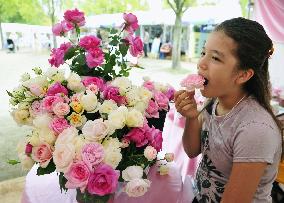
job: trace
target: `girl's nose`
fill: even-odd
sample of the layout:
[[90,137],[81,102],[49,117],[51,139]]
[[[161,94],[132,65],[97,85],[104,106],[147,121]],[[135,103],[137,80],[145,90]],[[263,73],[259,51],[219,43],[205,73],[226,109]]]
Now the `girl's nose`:
[[207,63],[205,57],[201,57],[198,62],[197,66],[198,70],[201,69],[202,70],[206,70],[207,68]]

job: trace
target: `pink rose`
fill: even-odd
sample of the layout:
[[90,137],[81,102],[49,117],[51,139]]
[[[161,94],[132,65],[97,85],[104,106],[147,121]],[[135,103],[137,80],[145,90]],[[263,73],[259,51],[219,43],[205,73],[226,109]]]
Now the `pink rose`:
[[100,144],[93,142],[94,143],[85,144],[82,149],[82,160],[85,162],[91,172],[95,168],[103,161],[104,157],[104,150],[101,144]]
[[151,100],[149,102],[148,108],[146,110],[146,117],[149,118],[159,118],[159,111],[158,113],[159,107],[158,105],[155,101]]
[[61,36],[66,35],[64,34],[73,29],[74,29],[73,25],[70,23],[64,20],[62,21],[61,22],[56,24],[52,27],[52,31],[55,36]]
[[70,112],[70,106],[67,104],[63,102],[60,102],[56,103],[53,107],[53,111],[58,117],[62,117],[66,115]]
[[136,31],[139,27],[137,17],[131,13],[126,14],[125,12],[123,15],[123,17],[126,22],[125,21],[125,25],[124,29],[131,34],[133,34],[135,30]]
[[157,156],[157,152],[155,148],[151,146],[147,146],[144,150],[144,155],[147,159],[149,161],[153,161]]
[[34,117],[42,113],[41,104],[41,102],[36,100],[32,103],[32,104],[29,110],[30,114]]
[[183,87],[185,87],[187,91],[192,91],[197,88],[203,89],[204,88],[204,84],[205,80],[203,76],[196,74],[191,74],[189,75],[181,81],[180,85]]
[[87,188],[89,193],[91,194],[95,194],[101,196],[108,194],[110,194],[116,191],[118,183],[118,179],[120,175],[120,172],[116,170],[114,170],[111,166],[104,164],[100,164],[96,169],[91,175],[89,178]]
[[53,150],[52,150],[50,145],[46,143],[43,143],[36,147],[33,147],[32,152],[32,157],[34,160],[35,161],[39,163],[41,168],[46,168],[50,161],[52,157],[52,154]]
[[100,48],[92,48],[88,50],[86,57],[87,64],[89,68],[93,68],[99,66],[103,63],[104,59],[104,54]]
[[45,97],[42,101],[42,109],[47,111],[48,112],[52,112],[53,110],[53,106],[58,103],[60,102],[64,102],[64,99],[62,97],[58,96],[49,96]]
[[130,35],[128,35],[125,39],[129,44],[130,45],[130,49],[129,50],[131,55],[135,57],[136,57],[142,54],[143,52],[143,43],[140,37],[134,37]]
[[162,136],[162,131],[160,131],[160,130],[153,127],[151,128],[150,128],[147,135],[149,136],[147,137],[149,141],[151,146],[152,146],[159,152],[162,148],[163,137]]
[[112,100],[116,102],[116,103],[120,105],[122,104],[126,104],[126,99],[125,97],[120,95],[119,90],[117,87],[112,86],[108,86],[104,89],[103,94],[103,96],[105,100]]
[[130,132],[123,137],[131,141],[135,142],[136,146],[137,147],[141,147],[147,144],[148,142],[147,136],[148,138],[149,136],[147,134],[150,128],[149,128],[148,124],[144,123],[143,127],[139,128],[132,128]]
[[70,127],[70,126],[67,121],[66,119],[62,118],[54,118],[50,124],[49,126],[51,130],[52,129],[55,134],[58,135],[66,129]]
[[102,41],[98,38],[94,36],[86,36],[82,38],[81,37],[79,44],[81,47],[86,49],[87,50],[91,49],[92,48],[98,48],[101,42]]
[[87,87],[92,84],[97,86],[101,92],[102,91],[103,91],[105,85],[104,80],[98,77],[93,77],[87,76],[89,77],[85,77],[82,81],[83,85],[86,87]]
[[42,87],[37,84],[30,84],[32,85],[28,85],[30,86],[28,87],[30,92],[34,95],[37,96],[43,95],[44,93],[44,91]]
[[174,99],[174,95],[176,91],[175,90],[173,87],[169,87],[166,93],[165,93],[169,100],[173,100]]
[[72,47],[71,43],[67,42],[69,43],[62,43],[60,47],[56,49],[57,48],[53,48],[51,51],[51,58],[49,59],[48,60],[52,67],[53,66],[58,67],[64,63],[64,57],[65,53],[69,50],[70,47]]
[[28,155],[32,153],[32,149],[33,147],[29,142],[27,145],[26,143],[25,154]]
[[163,93],[159,91],[156,91],[154,94],[154,99],[157,103],[159,107],[159,110],[168,110],[169,100],[167,96]]
[[81,191],[84,191],[87,185],[90,174],[90,172],[86,164],[82,161],[77,161],[79,162],[72,163],[68,170],[67,171],[64,175],[67,180],[66,187],[66,188],[71,189],[81,188]]
[[149,90],[150,91],[154,90],[155,88],[154,83],[150,81],[145,81],[143,84],[143,86]]
[[61,93],[65,95],[68,95],[68,90],[64,86],[59,83],[61,82],[57,82],[55,83],[51,86],[48,88],[47,93],[48,96],[54,96],[59,93],[59,94]]
[[121,142],[122,144],[121,148],[125,148],[129,146],[130,144],[130,140],[125,138],[122,138]]
[[91,85],[87,86],[87,90],[89,90],[95,94],[97,94],[99,92],[99,88],[95,85],[93,84],[89,84]]
[[84,13],[79,11],[77,8],[73,10],[67,10],[64,14],[64,19],[68,22],[75,24],[77,24],[79,26],[83,26],[85,24],[85,20]]

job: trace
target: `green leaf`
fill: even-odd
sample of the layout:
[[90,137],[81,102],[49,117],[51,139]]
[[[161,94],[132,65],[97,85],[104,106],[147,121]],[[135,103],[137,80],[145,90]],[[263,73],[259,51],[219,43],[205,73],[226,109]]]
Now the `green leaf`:
[[49,163],[46,168],[39,167],[37,170],[37,174],[38,176],[41,175],[49,174],[55,171],[56,168],[54,163],[52,159],[51,159]]
[[110,32],[110,34],[116,34],[118,31],[116,29],[112,29]]
[[66,52],[64,56],[64,60],[68,60],[72,58],[75,54],[76,50],[77,50],[76,47],[70,47],[67,52]]
[[59,183],[61,192],[61,194],[63,189],[65,192],[68,190],[65,186],[65,185],[67,181],[68,180],[64,177],[64,173],[60,172],[59,177]]
[[7,94],[11,97],[13,97],[13,94],[10,92],[6,90]]
[[86,64],[86,59],[84,54],[81,54],[77,56],[76,59],[76,60],[80,66],[82,66]]
[[7,163],[11,165],[15,165],[20,163],[22,163],[17,160],[8,160]]
[[123,43],[124,44],[119,44],[119,50],[124,58],[125,55],[126,56],[129,46]]
[[110,60],[109,63],[113,66],[117,65],[116,64],[116,56],[117,55],[113,54],[110,56]]

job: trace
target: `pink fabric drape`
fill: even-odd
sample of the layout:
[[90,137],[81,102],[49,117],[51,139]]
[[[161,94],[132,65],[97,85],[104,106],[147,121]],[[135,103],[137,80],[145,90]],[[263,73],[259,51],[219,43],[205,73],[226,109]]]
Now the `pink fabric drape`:
[[254,5],[254,12],[255,20],[262,24],[269,35],[272,39],[273,41],[278,42],[284,43],[284,0],[255,0]]

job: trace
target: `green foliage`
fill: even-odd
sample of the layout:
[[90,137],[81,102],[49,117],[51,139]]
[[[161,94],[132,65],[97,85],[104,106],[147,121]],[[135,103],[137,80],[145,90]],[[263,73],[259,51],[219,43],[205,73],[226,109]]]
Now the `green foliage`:
[[19,163],[22,163],[16,160],[8,160],[7,163],[11,165],[15,165]]
[[54,163],[52,159],[51,159],[49,163],[46,168],[38,167],[37,172],[38,177],[40,175],[42,175],[49,174],[55,171],[56,168]]
[[247,0],[239,0],[240,5],[242,10],[242,15],[243,17],[247,17],[247,13],[248,5],[249,1]]
[[67,181],[68,180],[64,177],[64,173],[62,172],[60,172],[59,175],[59,183],[61,192],[61,194],[63,189],[65,192],[68,190],[65,186],[65,185]]

